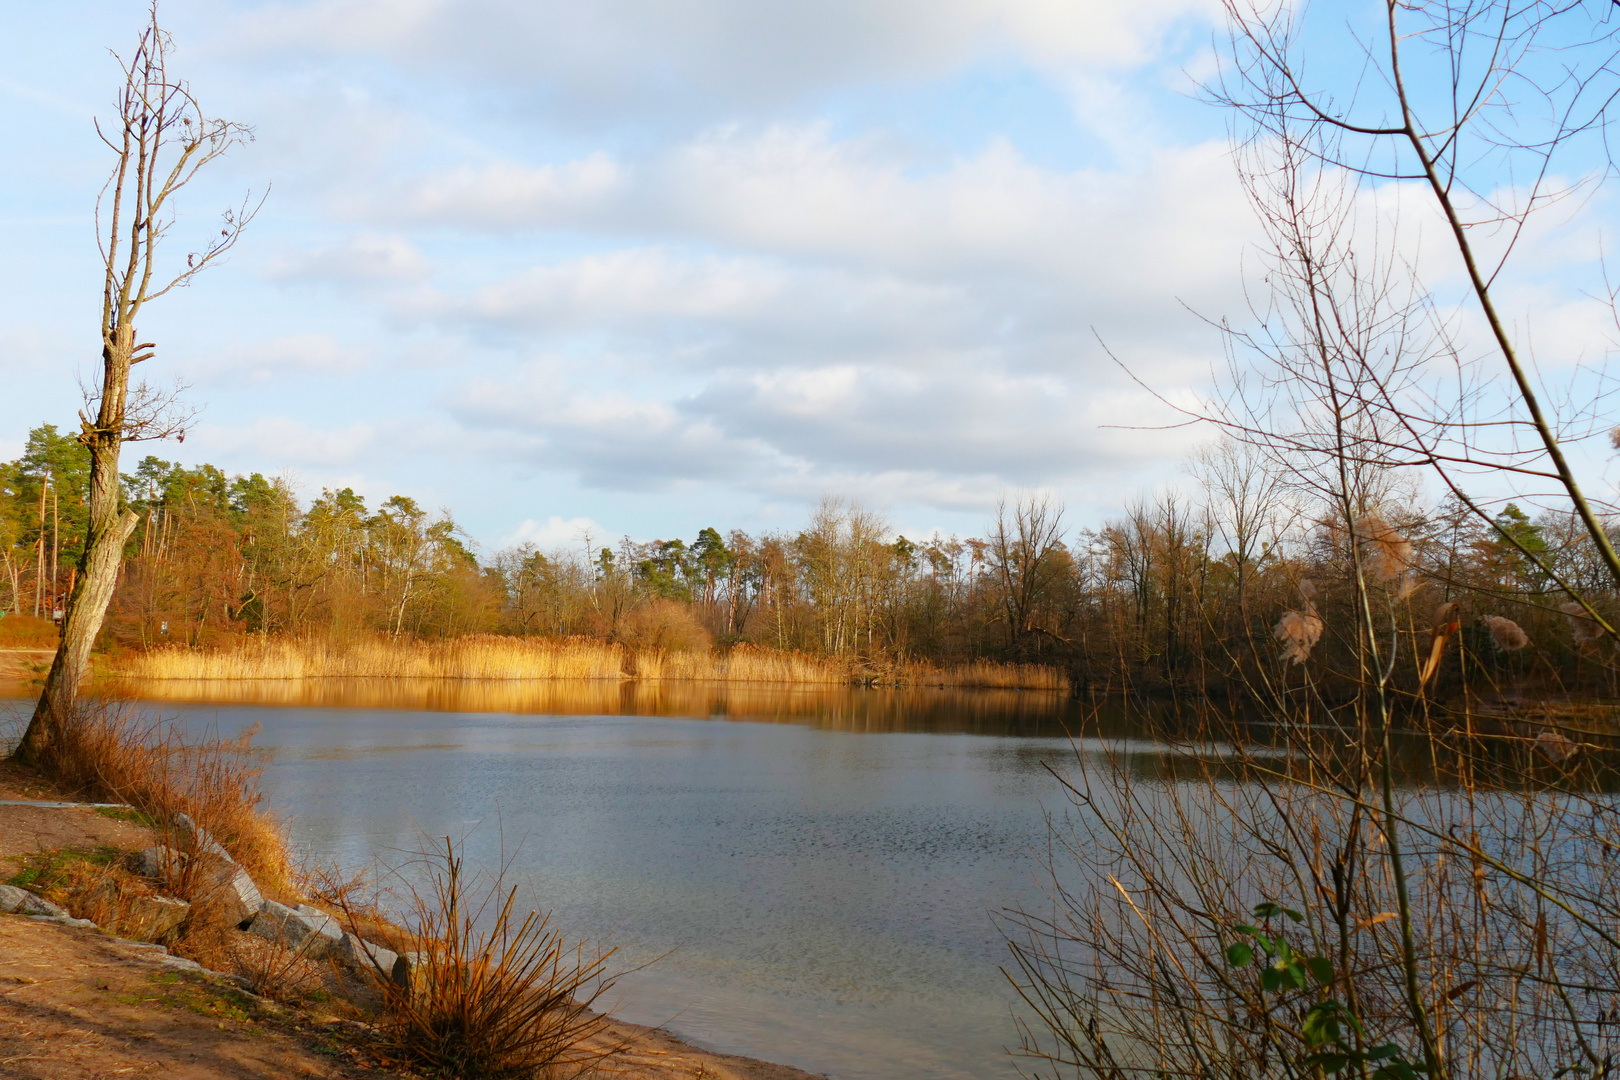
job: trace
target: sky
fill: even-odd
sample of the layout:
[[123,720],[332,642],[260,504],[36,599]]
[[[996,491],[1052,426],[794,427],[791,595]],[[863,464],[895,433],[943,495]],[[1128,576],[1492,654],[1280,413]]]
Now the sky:
[[[908,534],[981,532],[1000,497],[1042,489],[1064,501],[1074,524],[1098,524],[1134,493],[1174,480],[1186,452],[1209,434],[1177,427],[1153,394],[1189,402],[1226,363],[1212,320],[1246,311],[1244,264],[1259,231],[1235,178],[1226,114],[1197,99],[1219,13],[1210,0],[824,0],[816,4],[770,0],[304,0],[284,3],[166,0],[161,14],[177,45],[174,62],[209,113],[252,125],[255,140],[216,164],[182,199],[169,253],[180,260],[246,192],[268,197],[230,259],[149,307],[139,337],[159,344],[147,378],[181,383],[199,415],[186,440],[128,447],[126,469],[143,455],[291,477],[304,498],[349,485],[375,503],[398,492],[450,513],[487,551],[522,540],[556,548],[594,537],[691,538],[700,528],[795,529],[823,494],[861,500]],[[107,49],[129,50],[142,23],[143,2],[9,5],[15,55],[0,81],[0,252],[0,456],[15,456],[31,426],[72,421],[98,353],[99,280],[92,209],[111,162],[91,123],[108,114],[118,74]],[[1572,287],[1550,277],[1522,296],[1525,307],[1564,303]]]

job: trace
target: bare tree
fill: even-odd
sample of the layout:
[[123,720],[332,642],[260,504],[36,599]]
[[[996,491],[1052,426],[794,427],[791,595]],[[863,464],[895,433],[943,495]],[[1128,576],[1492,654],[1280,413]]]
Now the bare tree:
[[1049,572],[1064,531],[1062,506],[1045,495],[1020,496],[1009,509],[1005,499],[998,502],[995,522],[988,538],[990,564],[999,594],[1001,612],[997,616],[1006,621],[1009,646],[1017,652],[1031,634],[1052,633],[1050,629],[1036,625],[1036,617],[1040,604],[1051,584]]
[[1191,471],[1205,492],[1210,533],[1218,535],[1233,564],[1237,611],[1247,622],[1249,585],[1259,561],[1274,548],[1288,521],[1282,479],[1255,446],[1229,437],[1214,445],[1201,449],[1191,461]]
[[158,251],[176,221],[175,197],[208,164],[252,135],[245,125],[206,116],[185,82],[168,72],[172,40],[161,27],[155,2],[133,53],[127,60],[116,55],[123,77],[112,125],[97,124],[98,133],[115,157],[115,165],[96,205],[96,226],[104,270],[101,369],[81,414],[80,439],[91,452],[88,534],[74,588],[66,607],[60,642],[42,695],[15,755],[22,761],[37,760],[67,719],[88,667],[90,652],[116,584],[125,545],[139,517],[120,503],[119,459],[124,442],[182,435],[190,415],[176,407],[175,394],[131,382],[132,366],[153,358],[155,346],[137,340],[136,321],[146,304],[183,285],[231,249],[262,203],[248,198],[223,214],[219,232],[171,273],[158,267]]
[[[1606,395],[1546,386],[1527,344],[1499,303],[1505,274],[1534,217],[1591,191],[1614,171],[1607,130],[1620,90],[1620,44],[1612,4],[1557,0],[1478,0],[1383,0],[1375,24],[1345,35],[1361,55],[1353,65],[1334,55],[1331,68],[1355,74],[1342,86],[1321,75],[1330,65],[1308,66],[1305,6],[1224,0],[1232,30],[1230,51],[1213,98],[1240,111],[1252,155],[1247,178],[1265,216],[1287,202],[1303,206],[1297,192],[1257,191],[1269,169],[1252,167],[1259,158],[1298,155],[1289,170],[1296,181],[1345,185],[1352,194],[1364,182],[1412,181],[1438,213],[1467,285],[1467,305],[1487,332],[1480,346],[1456,339],[1455,325],[1434,317],[1433,303],[1414,266],[1389,262],[1387,284],[1403,279],[1411,294],[1400,317],[1428,337],[1421,349],[1457,360],[1450,387],[1440,380],[1422,388],[1377,386],[1360,405],[1382,415],[1393,456],[1432,470],[1453,497],[1490,528],[1496,514],[1477,489],[1514,485],[1519,499],[1549,499],[1571,509],[1615,584],[1620,584],[1620,559],[1604,522],[1607,509],[1591,498],[1564,449],[1569,442],[1608,434],[1598,409]],[[1559,582],[1610,635],[1620,635],[1577,591]]]

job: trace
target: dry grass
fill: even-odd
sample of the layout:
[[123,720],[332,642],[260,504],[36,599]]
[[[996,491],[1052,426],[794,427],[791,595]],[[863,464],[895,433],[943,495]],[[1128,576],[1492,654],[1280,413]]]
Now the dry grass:
[[126,854],[115,847],[99,846],[94,848],[72,847],[29,855],[19,872],[10,878],[10,883],[22,886],[42,897],[65,908],[75,917],[89,919],[117,935],[152,940],[151,935],[143,933],[132,913],[133,898],[153,892],[145,881],[128,867]]
[[767,649],[746,645],[738,645],[723,654],[651,651],[635,655],[636,678],[656,680],[832,685],[848,685],[853,675],[847,663],[810,656],[802,653]]
[[428,856],[430,882],[425,892],[414,894],[415,936],[421,949],[408,988],[378,979],[385,1001],[387,1033],[397,1053],[441,1075],[485,1080],[554,1078],[582,1074],[617,1049],[592,1046],[608,1026],[608,1018],[590,1008],[613,984],[605,969],[612,951],[588,955],[581,945],[570,949],[541,913],[517,914],[516,889],[506,887],[500,875],[481,883],[469,881],[454,845],[448,838]]
[[[266,895],[288,897],[294,892],[285,836],[278,822],[261,808],[258,758],[250,746],[252,731],[236,739],[191,735],[172,720],[144,718],[122,703],[81,702],[35,762],[40,771],[79,797],[128,803],[153,823],[162,845],[181,851],[189,850],[192,840],[177,827],[177,815],[185,813],[222,844]],[[211,968],[226,970],[244,966],[233,911],[203,857],[181,858],[164,880],[164,891],[191,903],[190,911],[168,940],[175,952]],[[128,898],[144,890],[139,877],[113,866],[92,881],[83,877],[66,883],[72,895],[67,906],[102,925],[122,925]]]
[[59,642],[59,631],[52,620],[13,613],[7,613],[0,621],[0,649],[55,649]]
[[505,681],[595,680],[690,681],[830,686],[869,682],[932,686],[1068,690],[1068,677],[1058,668],[977,661],[942,668],[919,662],[874,666],[848,659],[831,659],[743,644],[722,652],[647,647],[634,651],[619,644],[577,638],[555,639],[480,635],[433,642],[371,638],[343,646],[324,641],[296,638],[251,638],[227,649],[199,650],[172,646],[124,656],[109,664],[107,673],[128,680],[215,682],[364,678]]
[[139,679],[238,680],[326,678],[437,678],[503,680],[546,679],[621,679],[624,671],[624,650],[618,645],[580,639],[542,639],[482,635],[430,642],[369,637],[343,646],[316,639],[278,637],[246,639],[229,649],[201,650],[172,646],[124,656],[113,665],[111,674]]
[[909,664],[902,669],[902,681],[914,686],[935,687],[1042,690],[1068,692],[1070,685],[1067,673],[1060,669],[1041,665],[1021,664],[1006,664],[979,660],[941,668],[923,664]]
[[82,703],[38,759],[39,770],[76,794],[95,799],[128,803],[167,830],[178,814],[184,812],[219,840],[264,890],[286,893],[292,885],[286,843],[280,824],[260,807],[259,768],[251,744],[252,731],[230,740],[209,737],[193,738],[171,720],[145,718],[119,703]]

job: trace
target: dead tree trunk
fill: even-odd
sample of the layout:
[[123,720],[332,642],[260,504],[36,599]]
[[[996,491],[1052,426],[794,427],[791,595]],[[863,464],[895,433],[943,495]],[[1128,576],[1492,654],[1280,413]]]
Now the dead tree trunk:
[[117,124],[96,130],[115,156],[115,166],[95,210],[104,268],[102,374],[81,415],[80,439],[91,453],[88,531],[64,615],[60,643],[39,702],[14,756],[25,763],[40,760],[68,722],[118,577],[125,545],[139,518],[121,500],[119,461],[124,442],[181,435],[191,415],[176,407],[176,394],[131,384],[132,366],[152,357],[151,344],[137,344],[135,321],[144,304],[183,284],[232,247],[259,207],[248,200],[224,213],[221,230],[199,251],[192,251],[173,276],[156,276],[155,254],[174,219],[172,200],[203,166],[252,134],[244,125],[204,117],[185,82],[172,78],[165,67],[172,42],[159,25],[155,2],[132,58],[119,61],[124,81],[117,98]]

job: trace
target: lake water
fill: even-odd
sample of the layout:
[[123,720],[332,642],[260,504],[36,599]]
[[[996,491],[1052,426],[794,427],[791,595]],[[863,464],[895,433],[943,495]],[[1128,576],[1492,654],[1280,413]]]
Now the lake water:
[[[1013,1077],[1013,994],[999,968],[1009,960],[992,914],[1006,907],[1040,908],[1046,810],[1065,805],[1044,763],[1060,765],[1074,752],[1065,732],[1077,715],[1055,696],[1002,692],[772,691],[695,687],[330,683],[169,688],[156,708],[229,735],[256,725],[269,758],[263,781],[272,803],[291,820],[294,841],[314,858],[353,868],[406,863],[427,837],[456,837],[473,865],[492,868],[505,856],[529,898],[571,936],[617,945],[623,966],[651,965],[623,977],[612,992],[618,1016],[671,1029],[706,1047],[779,1061],[840,1078]],[[156,688],[125,690],[150,700]]]

